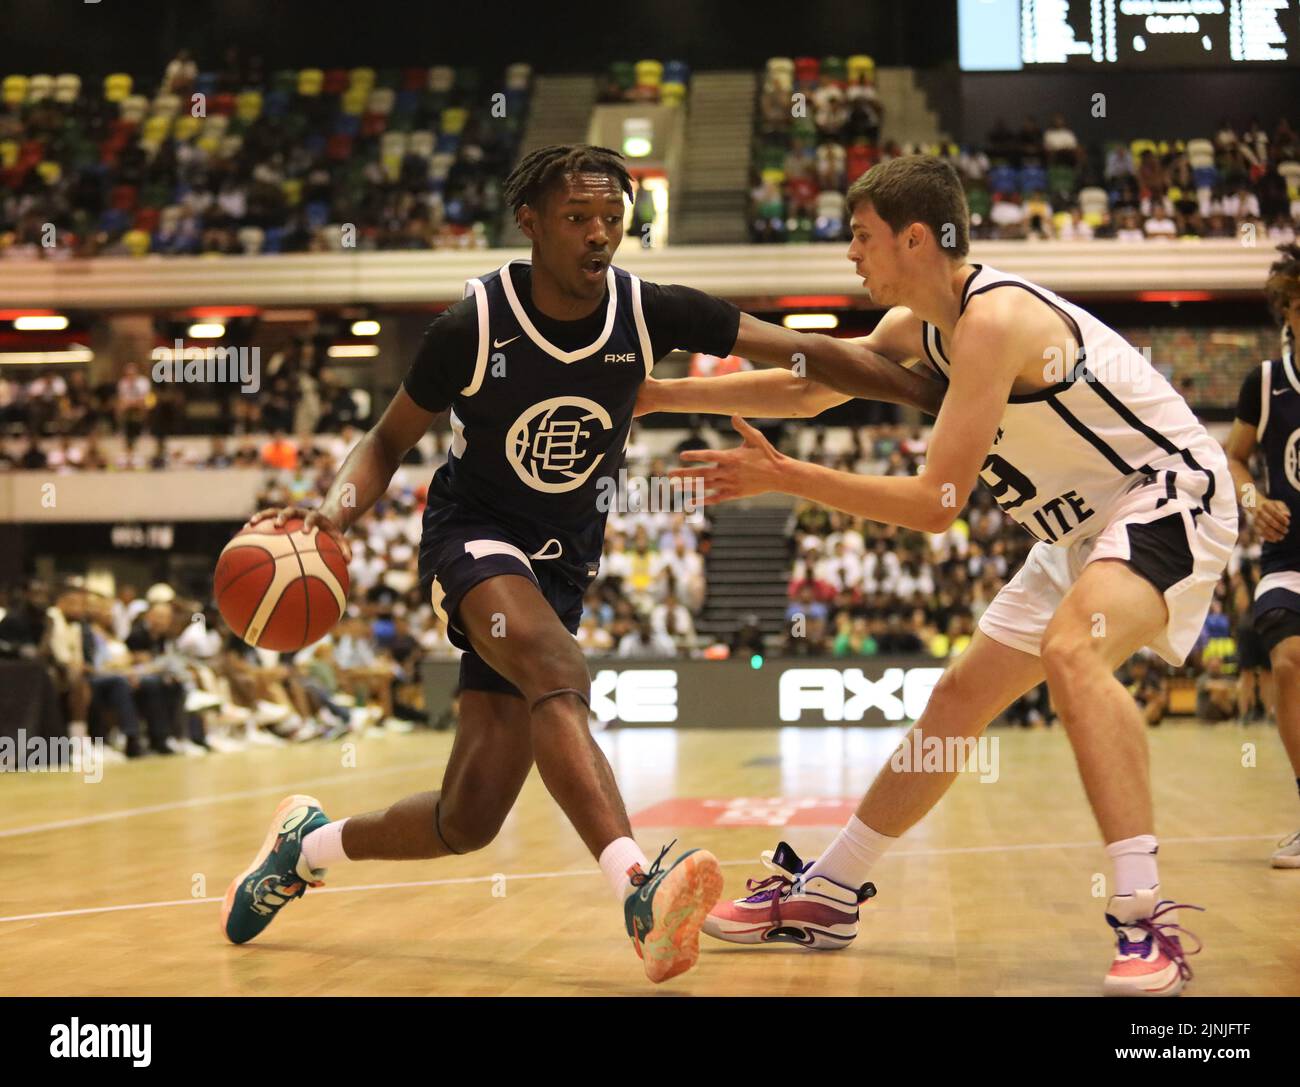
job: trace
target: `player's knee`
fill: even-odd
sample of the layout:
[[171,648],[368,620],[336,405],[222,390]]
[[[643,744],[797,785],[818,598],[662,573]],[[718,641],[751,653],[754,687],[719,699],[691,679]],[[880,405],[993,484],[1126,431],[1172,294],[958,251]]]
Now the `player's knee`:
[[1100,657],[1095,640],[1079,636],[1065,629],[1048,629],[1040,645],[1040,659],[1049,678],[1058,680],[1090,671],[1092,666]]
[[445,808],[440,805],[438,811],[438,832],[445,845],[457,854],[474,852],[483,849],[495,839],[504,821],[504,815],[486,811],[460,810],[453,808]]
[[586,661],[577,643],[572,639],[546,638],[529,647],[522,657],[522,683],[517,685],[530,703],[552,691],[564,689],[581,691],[583,695],[589,694],[589,676]]
[[1300,678],[1300,649],[1288,646],[1275,650],[1271,661],[1276,682],[1280,684],[1290,684]]

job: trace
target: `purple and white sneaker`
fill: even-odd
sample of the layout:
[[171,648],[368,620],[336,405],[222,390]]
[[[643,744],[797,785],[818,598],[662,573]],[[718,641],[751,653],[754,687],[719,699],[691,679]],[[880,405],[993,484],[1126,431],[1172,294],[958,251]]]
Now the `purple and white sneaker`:
[[719,939],[739,944],[794,943],[813,950],[835,950],[847,947],[858,933],[860,905],[877,893],[871,882],[856,890],[820,876],[808,876],[813,861],[803,862],[787,843],[781,841],[775,851],[765,851],[761,856],[762,864],[774,874],[763,880],[747,880],[750,896],[717,905],[704,921],[702,932]]

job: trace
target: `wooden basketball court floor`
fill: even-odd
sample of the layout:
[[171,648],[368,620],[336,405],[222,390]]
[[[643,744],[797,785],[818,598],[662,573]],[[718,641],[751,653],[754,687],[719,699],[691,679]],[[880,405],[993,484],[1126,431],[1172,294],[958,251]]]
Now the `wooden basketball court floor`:
[[[239,948],[227,944],[219,930],[219,903],[228,882],[255,853],[277,801],[288,792],[314,793],[333,817],[373,809],[439,783],[451,735],[427,733],[287,748],[109,766],[98,785],[66,774],[0,774],[0,995],[724,995],[1097,995],[1111,949],[1100,882],[1111,875],[1062,730],[991,730],[999,742],[997,781],[962,775],[939,807],[896,846],[873,874],[880,894],[864,908],[862,933],[851,949],[827,955],[790,947],[739,948],[704,938],[696,969],[660,987],[646,982],[604,879],[533,773],[498,841],[477,854],[434,861],[345,863],[331,871],[327,886],[290,905],[261,939]],[[1150,733],[1163,886],[1169,896],[1207,908],[1180,919],[1206,942],[1189,995],[1300,995],[1300,870],[1274,870],[1267,861],[1276,841],[1300,826],[1296,789],[1274,728],[1168,724]],[[627,730],[600,734],[648,855],[671,839],[712,850],[724,864],[729,896],[761,872],[756,856],[783,836],[808,857],[825,845],[904,731],[889,729]]]

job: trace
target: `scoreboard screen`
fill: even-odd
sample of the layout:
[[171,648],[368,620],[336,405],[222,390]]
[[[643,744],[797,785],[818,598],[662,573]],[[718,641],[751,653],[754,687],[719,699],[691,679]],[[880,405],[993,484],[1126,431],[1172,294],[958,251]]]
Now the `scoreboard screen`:
[[959,51],[962,70],[1030,70],[1044,66],[1063,66],[1073,69],[1128,67],[1230,68],[1239,64],[1279,66],[1300,65],[1300,0],[959,0]]

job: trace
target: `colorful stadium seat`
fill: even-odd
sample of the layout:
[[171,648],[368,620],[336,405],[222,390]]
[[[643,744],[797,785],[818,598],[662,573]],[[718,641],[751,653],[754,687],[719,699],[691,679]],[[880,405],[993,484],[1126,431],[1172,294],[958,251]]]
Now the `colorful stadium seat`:
[[874,81],[876,69],[875,61],[870,55],[851,55],[847,61],[847,72],[848,80],[855,83],[864,78],[869,81]]
[[322,70],[317,68],[308,68],[300,70],[297,74],[296,87],[297,94],[304,97],[318,97],[322,92],[324,76]]
[[131,75],[124,73],[113,73],[104,78],[104,97],[106,101],[120,103],[131,94],[133,84]]
[[61,104],[71,104],[76,102],[81,92],[81,77],[74,73],[63,73],[56,77],[54,96],[55,100]]
[[54,89],[54,79],[52,75],[46,74],[35,74],[30,77],[27,90],[27,102],[32,103],[44,101],[52,97]]

